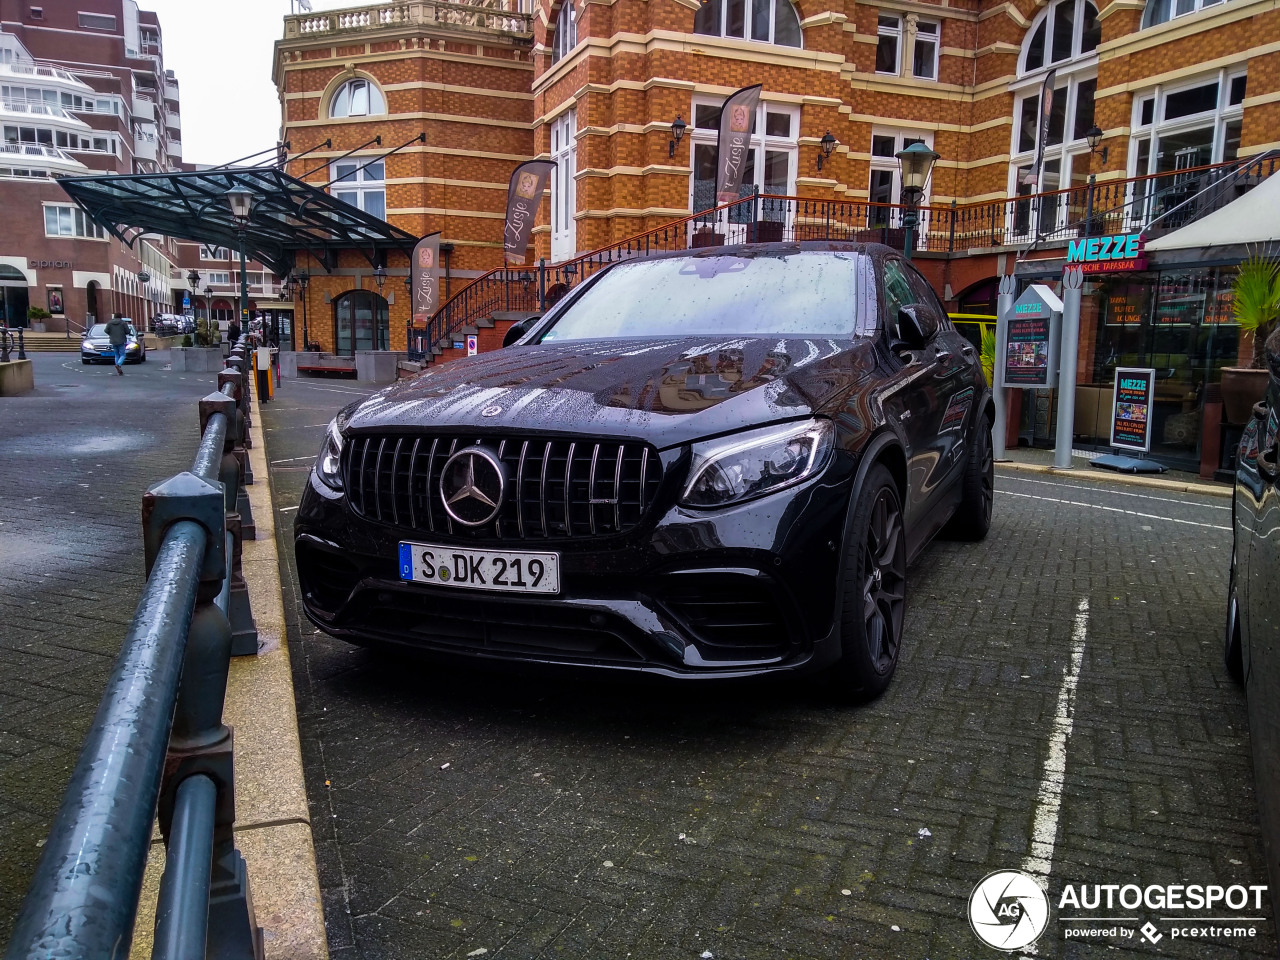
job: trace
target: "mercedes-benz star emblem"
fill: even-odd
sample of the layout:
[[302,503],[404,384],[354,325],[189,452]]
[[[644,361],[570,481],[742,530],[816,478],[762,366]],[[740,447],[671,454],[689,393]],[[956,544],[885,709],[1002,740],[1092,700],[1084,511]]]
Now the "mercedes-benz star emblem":
[[502,412],[503,408],[499,405],[494,404],[486,407],[481,410],[481,415],[486,418],[496,416]]
[[445,509],[452,518],[465,526],[476,527],[489,523],[498,515],[503,502],[506,480],[502,465],[495,454],[486,448],[475,446],[462,449],[453,454],[444,465],[439,482],[440,492]]

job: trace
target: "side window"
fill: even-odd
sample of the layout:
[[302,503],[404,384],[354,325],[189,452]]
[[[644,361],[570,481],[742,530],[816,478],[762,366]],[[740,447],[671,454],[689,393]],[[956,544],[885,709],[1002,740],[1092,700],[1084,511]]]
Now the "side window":
[[945,330],[951,328],[948,316],[935,292],[929,283],[919,272],[912,268],[906,268],[907,279],[912,291],[912,302],[921,303],[932,306],[938,315],[939,329]]
[[885,299],[882,315],[886,329],[897,333],[897,318],[899,309],[904,305],[916,302],[916,297],[912,290],[899,260],[889,259],[884,262],[883,275],[883,284]]

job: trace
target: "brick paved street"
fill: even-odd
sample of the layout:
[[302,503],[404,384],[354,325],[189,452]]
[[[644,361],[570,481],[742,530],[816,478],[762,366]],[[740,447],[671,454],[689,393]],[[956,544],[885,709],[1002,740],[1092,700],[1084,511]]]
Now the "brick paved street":
[[[804,686],[659,687],[468,673],[372,654],[320,635],[300,616],[292,570],[284,577],[304,754],[331,949],[338,958],[772,958],[994,958],[969,929],[965,903],[975,883],[990,871],[1024,865],[1046,800],[1041,785],[1073,643],[1080,644],[1079,671],[1058,819],[1049,834],[1051,921],[1037,948],[1039,957],[1152,956],[1211,958],[1276,956],[1276,935],[1268,904],[1251,940],[1174,940],[1166,923],[1160,944],[1067,942],[1057,900],[1064,884],[1265,883],[1242,694],[1224,675],[1219,638],[1230,538],[1228,500],[1001,472],[992,535],[983,545],[937,542],[912,572],[907,644],[896,680],[884,698],[862,709],[839,708]],[[264,415],[277,506],[288,521],[329,415],[371,388],[348,381],[289,381]],[[289,524],[280,526],[286,566],[293,567]],[[1142,908],[1131,928],[1162,914]]]
[[39,853],[136,604],[143,576],[140,500],[149,484],[189,467],[198,437],[197,399],[216,388],[216,376],[166,371],[167,353],[158,352],[119,378],[109,366],[82,367],[76,354],[31,354],[38,388],[31,395],[0,399],[0,622],[0,907],[0,943],[6,942]]

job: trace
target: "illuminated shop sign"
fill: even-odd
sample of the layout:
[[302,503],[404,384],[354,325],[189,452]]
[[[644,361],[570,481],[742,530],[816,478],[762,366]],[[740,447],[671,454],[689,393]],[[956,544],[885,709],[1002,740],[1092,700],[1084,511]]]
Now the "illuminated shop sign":
[[1069,242],[1067,264],[1079,265],[1085,274],[1093,274],[1146,269],[1147,265],[1141,235],[1136,233],[1074,240]]

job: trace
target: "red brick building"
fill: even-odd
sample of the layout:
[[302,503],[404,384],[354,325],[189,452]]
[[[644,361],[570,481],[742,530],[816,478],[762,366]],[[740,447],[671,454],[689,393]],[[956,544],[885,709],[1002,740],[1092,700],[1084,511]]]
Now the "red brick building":
[[154,13],[140,10],[135,0],[85,0],[81,2],[0,0],[0,205],[6,225],[0,239],[0,322],[25,325],[28,307],[39,307],[54,315],[45,323],[50,331],[76,330],[119,311],[143,325],[155,313],[173,311],[172,279],[180,255],[176,245],[162,238],[140,239],[130,248],[88,220],[51,178],[109,173],[154,173],[177,168],[182,154],[179,88],[173,72],[164,67],[160,25]]

